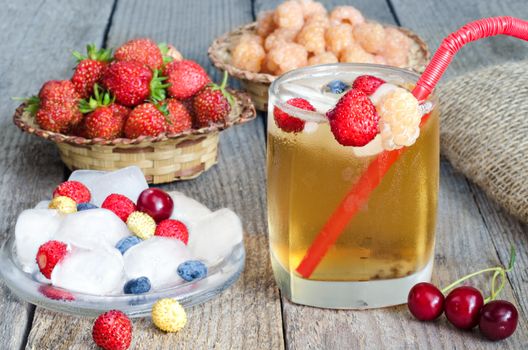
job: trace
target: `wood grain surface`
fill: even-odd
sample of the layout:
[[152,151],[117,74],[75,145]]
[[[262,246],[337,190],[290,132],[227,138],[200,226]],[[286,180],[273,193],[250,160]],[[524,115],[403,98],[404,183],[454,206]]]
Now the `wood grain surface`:
[[[421,323],[414,320],[404,306],[366,311],[346,311],[326,310],[296,305],[281,297],[273,279],[268,257],[266,212],[265,147],[265,115],[255,121],[223,132],[221,138],[219,164],[195,180],[160,186],[165,189],[182,191],[213,208],[230,207],[240,215],[249,234],[245,238],[247,254],[246,269],[238,282],[218,298],[188,310],[189,323],[181,333],[168,335],[156,330],[148,319],[134,321],[134,349],[363,349],[524,349],[528,348],[528,255],[528,227],[512,218],[487,198],[483,192],[443,160],[441,164],[441,180],[435,261],[434,282],[443,285],[467,273],[487,266],[507,263],[511,243],[519,249],[515,272],[509,275],[503,297],[518,305],[521,321],[514,336],[500,343],[487,342],[476,332],[458,332],[443,319],[433,323]],[[2,149],[0,156],[0,238],[13,233],[16,217],[20,211],[49,196],[52,190],[66,175],[54,145],[20,133],[10,121],[17,102],[10,100],[10,96],[28,96],[37,92],[45,80],[69,78],[75,61],[69,58],[69,50],[81,50],[89,42],[114,46],[132,37],[145,36],[175,44],[185,57],[199,61],[217,81],[220,76],[209,63],[205,50],[214,38],[236,26],[253,20],[259,11],[275,7],[281,1],[247,0],[167,0],[152,2],[138,0],[90,1],[20,1],[0,0],[0,29],[6,39],[0,43],[0,141]],[[368,17],[384,23],[399,24],[420,34],[434,50],[446,35],[468,21],[486,16],[511,15],[528,18],[528,7],[525,0],[494,1],[490,0],[443,1],[423,0],[325,0],[326,7],[352,3]],[[0,292],[0,349],[95,349],[90,334],[93,320],[59,314],[19,301],[2,285]],[[484,66],[528,57],[528,45],[518,40],[501,37],[473,44],[460,52],[448,71],[447,78]],[[484,277],[478,282],[486,285]]]

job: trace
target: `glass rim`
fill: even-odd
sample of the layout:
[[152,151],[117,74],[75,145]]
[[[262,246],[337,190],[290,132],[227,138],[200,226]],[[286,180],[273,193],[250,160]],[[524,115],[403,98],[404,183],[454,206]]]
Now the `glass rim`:
[[[272,82],[268,90],[268,99],[274,99],[274,105],[279,107],[284,111],[291,114],[293,113],[305,120],[319,123],[327,121],[324,113],[316,111],[308,111],[290,105],[280,99],[278,95],[278,86],[289,79],[300,75],[330,72],[336,69],[343,68],[351,70],[361,70],[366,74],[372,74],[378,72],[383,72],[395,74],[410,82],[416,83],[421,75],[416,72],[403,68],[394,67],[386,65],[361,63],[331,63],[327,64],[317,65],[304,67],[292,70],[280,76]],[[434,96],[432,93],[424,103],[431,100],[435,100]],[[435,102],[429,109],[434,109]]]

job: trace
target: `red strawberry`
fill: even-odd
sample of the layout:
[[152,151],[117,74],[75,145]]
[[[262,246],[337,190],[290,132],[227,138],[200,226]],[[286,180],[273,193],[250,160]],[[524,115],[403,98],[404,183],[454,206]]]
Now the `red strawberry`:
[[123,114],[128,112],[127,108],[123,106],[116,107],[108,93],[103,93],[98,85],[94,84],[94,96],[87,100],[81,100],[80,105],[80,110],[84,113],[89,113],[82,121],[82,125],[77,128],[76,132],[81,133],[83,137],[94,139],[92,138],[114,139],[121,135],[124,124]]
[[370,96],[371,95],[377,90],[379,86],[387,82],[381,79],[371,75],[361,75],[363,76],[358,76],[354,81],[352,87],[353,88],[363,91],[366,94]]
[[180,99],[185,99],[194,95],[211,81],[205,70],[196,62],[189,60],[183,60],[181,61],[174,61],[166,65],[164,69],[164,75],[168,78],[167,81],[170,84],[167,89],[168,95]]
[[95,343],[100,347],[106,350],[125,350],[129,348],[132,338],[132,324],[129,318],[123,313],[117,310],[111,310],[100,315],[94,322],[92,332],[92,337]]
[[87,47],[87,57],[74,50],[73,55],[79,60],[71,80],[81,98],[88,98],[92,93],[94,85],[101,77],[104,69],[111,59],[111,50],[105,49],[97,50],[94,44],[89,44]]
[[132,212],[136,211],[136,206],[132,200],[123,195],[119,194],[111,194],[102,202],[101,208],[109,210],[115,213],[122,221],[126,222],[128,217]]
[[352,88],[339,100],[335,107],[326,114],[329,120],[332,133],[336,139],[341,145],[348,146],[363,146],[370,142],[379,132],[378,121],[379,123],[379,117],[374,106],[366,94],[360,90]]
[[223,80],[220,86],[213,84],[209,84],[197,93],[193,98],[193,108],[196,126],[199,128],[208,126],[214,123],[225,123],[234,102],[232,95],[226,90],[226,87],[228,76],[227,72],[224,72]]
[[115,61],[108,66],[104,71],[101,80],[101,84],[115,96],[115,100],[120,104],[131,107],[143,102],[149,98],[154,101],[162,101],[165,97],[165,89],[168,85],[161,83],[167,78],[158,76],[159,72],[157,70],[153,73],[148,67],[141,63],[134,61]]
[[39,93],[38,97],[33,97],[28,100],[29,104],[26,110],[36,115],[36,120],[40,127],[43,129],[55,132],[68,133],[75,125],[79,123],[82,118],[82,114],[79,109],[78,105],[80,98],[72,82],[67,80],[59,81],[47,81],[42,87]]
[[120,105],[116,103],[112,103],[108,106],[112,109],[115,119],[116,117],[120,126],[120,135],[122,132],[127,119],[130,112],[130,109],[122,105]]
[[144,103],[134,108],[130,113],[125,124],[124,133],[127,138],[133,139],[143,135],[146,136],[156,136],[166,131],[167,125],[166,119],[163,113],[152,103]]
[[167,131],[170,133],[179,133],[188,130],[192,128],[192,118],[186,106],[182,102],[178,100],[173,98],[169,98],[166,102],[166,106],[168,113],[168,119]]
[[[275,122],[277,126],[281,129],[286,132],[300,132],[304,129],[305,121],[301,119],[292,116],[286,113],[277,107],[274,107],[273,113]],[[302,98],[292,98],[285,102],[288,104],[301,109],[311,111],[315,111],[315,108],[306,100]]]
[[117,61],[137,61],[147,66],[153,70],[162,68],[163,62],[163,58],[161,50],[153,40],[146,38],[139,38],[137,39],[133,39],[120,46],[115,52],[114,57]]
[[171,219],[167,219],[158,223],[155,231],[155,235],[157,236],[175,238],[181,240],[184,244],[188,244],[188,230],[185,224],[180,221]]
[[51,299],[56,300],[71,301],[75,300],[75,297],[70,293],[64,290],[58,289],[50,285],[41,285],[38,290],[45,296]]
[[66,244],[59,241],[53,240],[45,243],[39,247],[36,258],[36,261],[41,273],[47,278],[49,279],[51,278],[51,274],[57,263],[61,261],[67,254],[68,248]]
[[67,181],[62,183],[58,186],[56,188],[53,192],[53,197],[61,196],[65,196],[71,198],[77,203],[85,203],[90,202],[91,198],[91,194],[89,190],[85,185],[80,182],[76,181]]

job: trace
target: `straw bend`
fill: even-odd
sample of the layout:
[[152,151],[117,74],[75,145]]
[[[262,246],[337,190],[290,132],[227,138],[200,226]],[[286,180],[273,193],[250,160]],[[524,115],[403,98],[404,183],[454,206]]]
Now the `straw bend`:
[[506,35],[518,38],[524,40],[528,40],[528,22],[514,17],[503,16],[499,17],[486,18],[471,22],[465,25],[445,38],[417,83],[413,93],[418,100],[425,100],[432,91],[457,52],[467,43],[491,36],[502,35]]

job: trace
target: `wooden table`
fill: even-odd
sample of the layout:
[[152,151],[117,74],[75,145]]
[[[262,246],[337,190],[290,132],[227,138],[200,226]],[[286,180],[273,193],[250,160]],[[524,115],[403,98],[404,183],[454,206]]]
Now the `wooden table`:
[[[514,336],[500,343],[485,342],[477,332],[458,332],[443,319],[434,323],[419,323],[411,317],[405,306],[367,311],[332,311],[294,305],[281,296],[274,282],[268,258],[265,179],[265,115],[246,125],[233,128],[222,134],[219,164],[196,180],[165,185],[164,189],[182,191],[213,208],[229,206],[242,216],[248,234],[246,238],[247,260],[245,273],[233,287],[214,300],[188,310],[188,326],[178,334],[164,334],[153,327],[148,319],[134,321],[134,349],[281,349],[403,349],[528,348],[528,233],[528,229],[491,202],[482,191],[442,160],[439,216],[433,282],[443,285],[471,271],[491,265],[507,263],[509,245],[514,244],[518,250],[517,267],[509,276],[503,296],[517,305],[520,313],[520,323]],[[253,21],[257,12],[277,6],[278,1],[250,0],[170,0],[150,2],[137,0],[57,1],[1,0],[0,31],[3,37],[0,47],[0,150],[0,231],[3,238],[12,233],[18,213],[51,194],[52,190],[66,175],[54,145],[21,133],[10,121],[17,103],[9,97],[33,95],[45,80],[68,78],[75,63],[69,52],[74,49],[82,50],[86,43],[93,42],[100,46],[115,46],[130,38],[144,36],[175,44],[185,56],[200,62],[218,80],[219,75],[207,60],[206,49],[214,38],[236,26]],[[377,0],[336,1],[326,1],[328,7],[347,2],[355,5],[369,17],[387,23],[402,25],[420,33],[434,50],[444,36],[468,21],[486,16],[509,15],[528,18],[526,0],[491,1]],[[0,291],[0,349],[79,349],[94,348],[91,338],[91,319],[63,315],[20,301],[3,286]],[[474,44],[462,50],[449,69],[447,78],[495,63],[528,58],[528,44],[513,39],[496,38]]]

